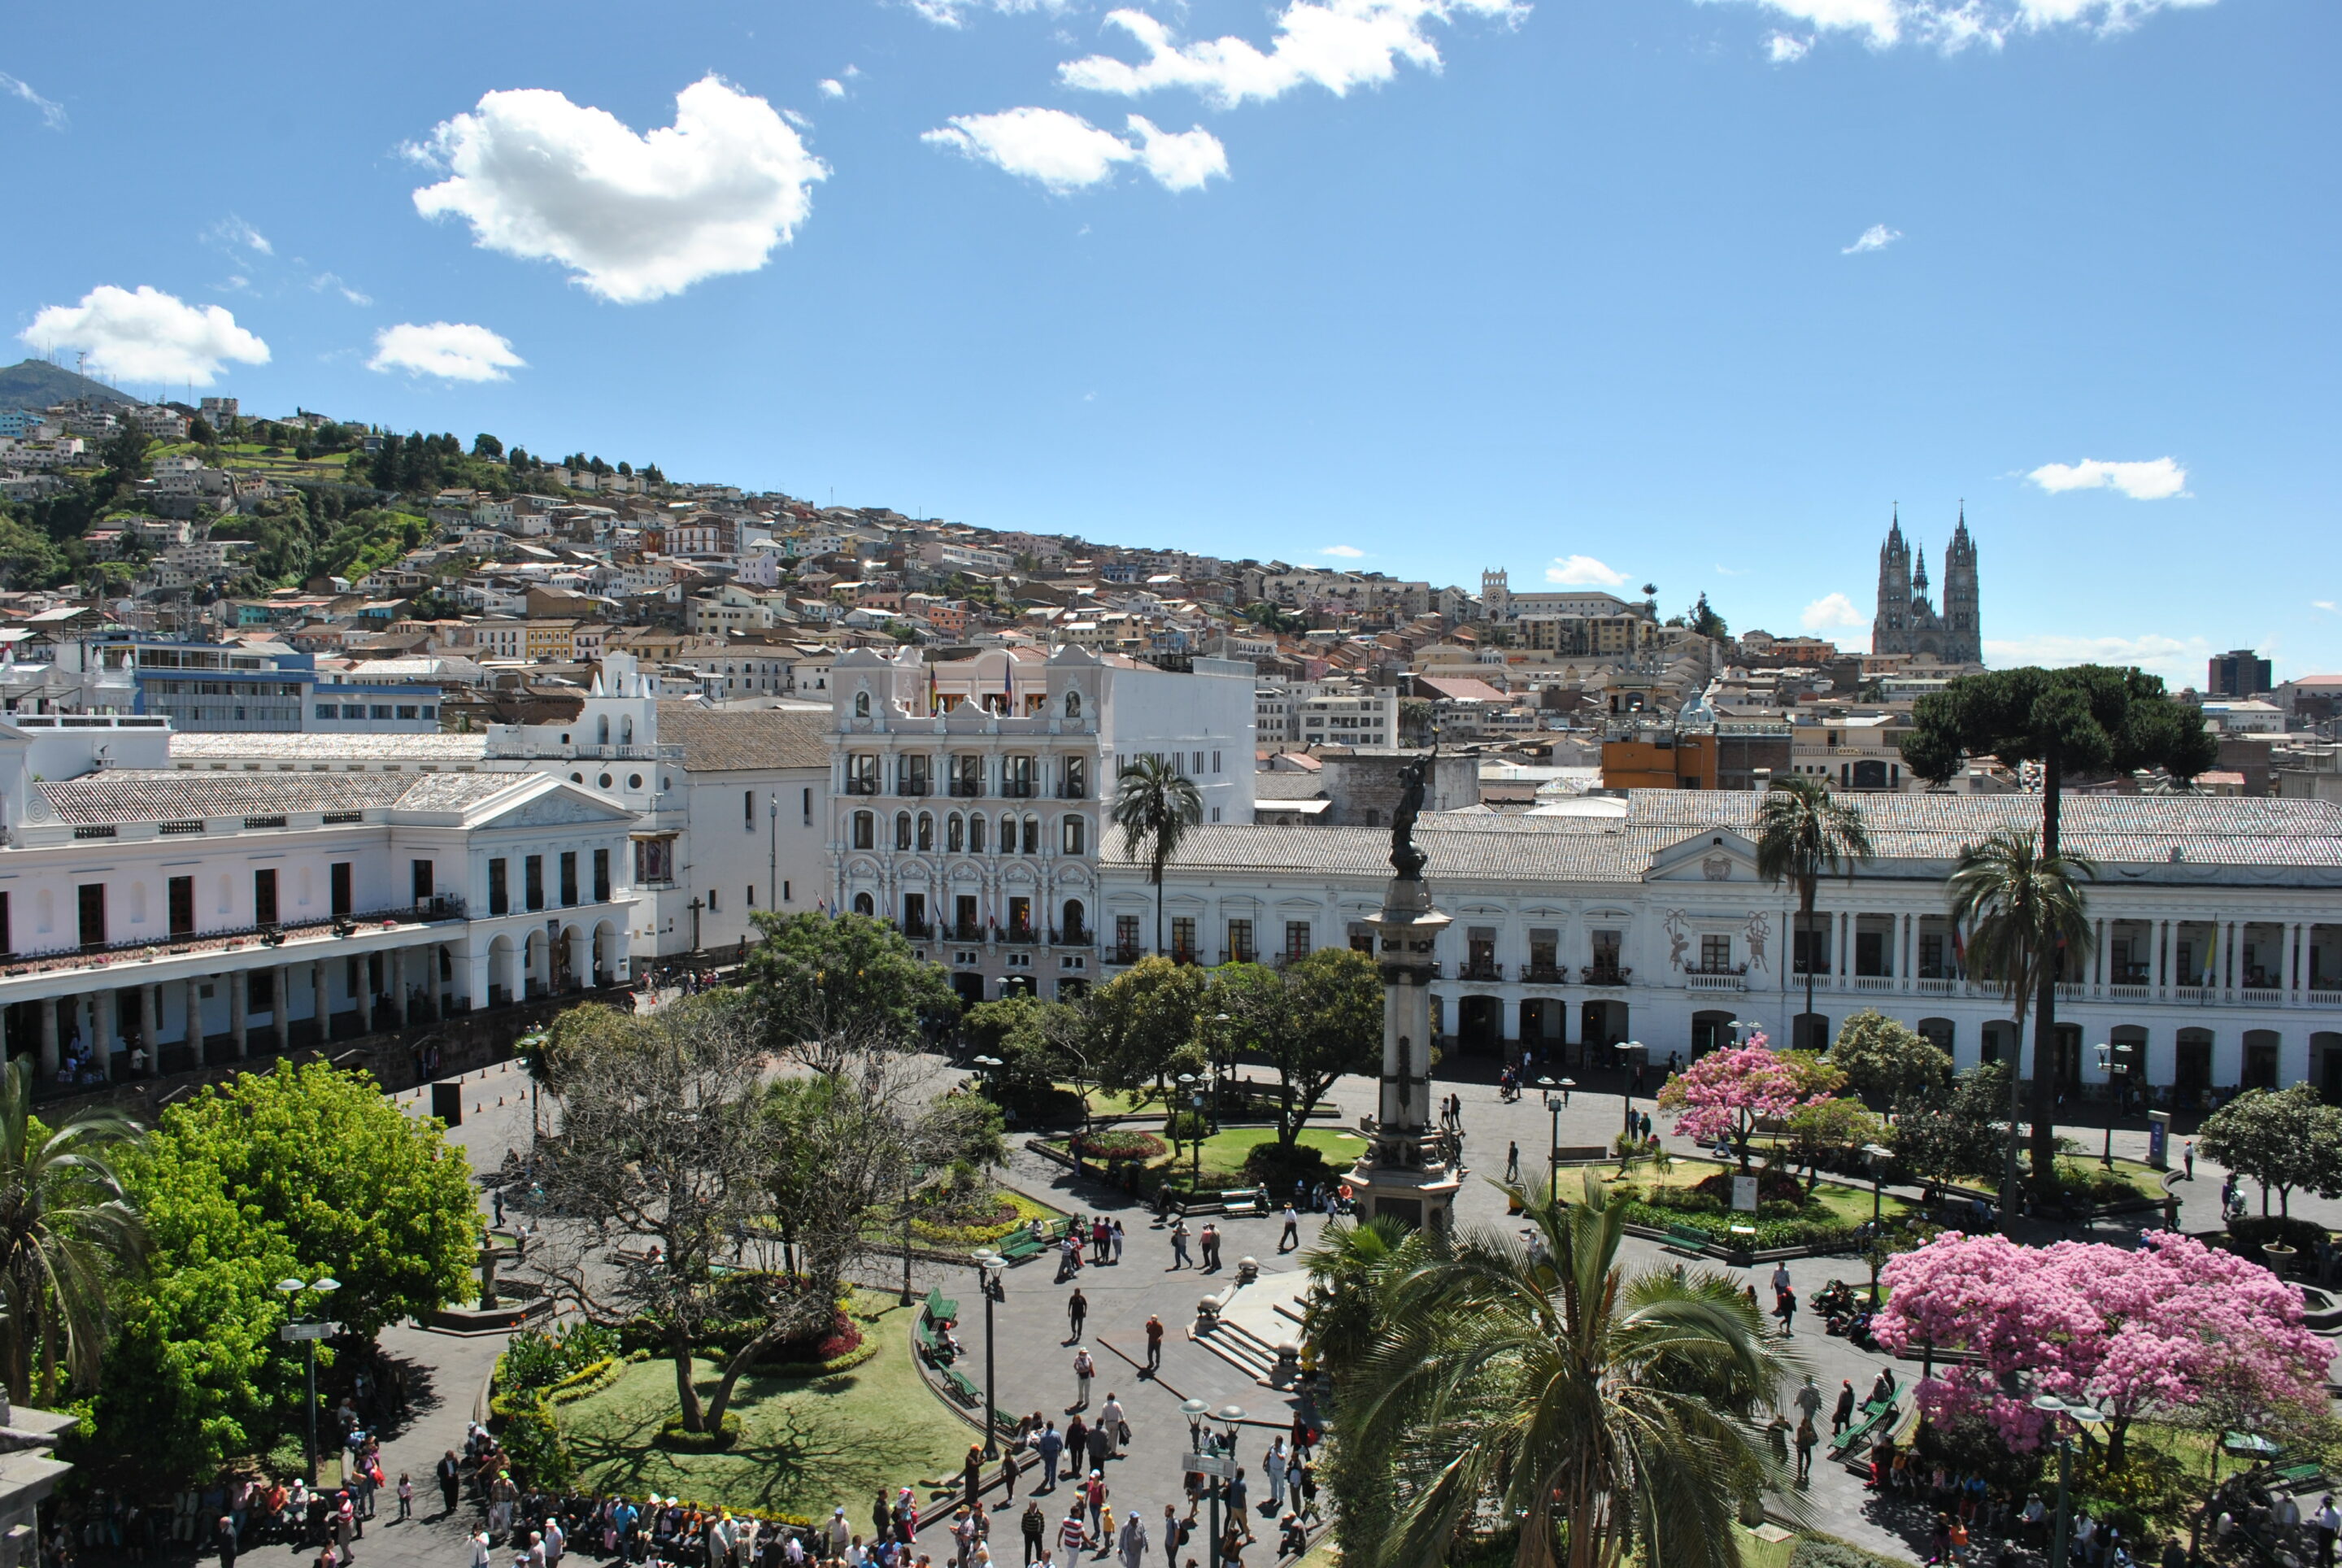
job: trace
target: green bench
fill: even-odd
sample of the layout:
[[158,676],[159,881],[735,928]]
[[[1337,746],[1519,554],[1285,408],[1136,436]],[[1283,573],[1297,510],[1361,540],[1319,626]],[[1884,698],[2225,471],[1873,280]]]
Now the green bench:
[[1858,1420],[1845,1432],[1831,1440],[1830,1452],[1834,1459],[1843,1458],[1871,1437],[1895,1407],[1893,1400],[1868,1402],[1861,1407]]
[[1220,1192],[1219,1198],[1223,1214],[1235,1214],[1247,1210],[1264,1214],[1267,1211],[1266,1189],[1256,1188],[1226,1190]]
[[958,1321],[958,1304],[956,1299],[943,1296],[939,1287],[932,1288],[925,1300],[924,1313],[926,1323],[935,1325]]
[[931,1364],[940,1367],[946,1366],[955,1359],[954,1354],[943,1342],[938,1331],[924,1321],[915,1326],[915,1343],[919,1354]]
[[1666,1232],[1666,1243],[1669,1248],[1684,1250],[1702,1256],[1714,1239],[1709,1232],[1696,1226],[1676,1223],[1668,1226]]
[[2289,1491],[2303,1491],[2323,1486],[2326,1478],[2324,1466],[2312,1462],[2287,1467],[2276,1472],[2276,1480]]
[[956,1370],[947,1368],[941,1372],[942,1380],[954,1397],[966,1406],[979,1407],[984,1402],[977,1386],[965,1374]]
[[1035,1238],[1029,1228],[1021,1227],[1010,1233],[998,1248],[1001,1257],[1010,1263],[1021,1262],[1039,1254],[1048,1243]]

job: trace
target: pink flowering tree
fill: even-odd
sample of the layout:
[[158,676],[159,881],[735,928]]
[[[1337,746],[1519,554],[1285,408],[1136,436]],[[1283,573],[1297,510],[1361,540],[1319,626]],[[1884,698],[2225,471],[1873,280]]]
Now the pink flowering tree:
[[1760,1031],[1740,1047],[1712,1051],[1670,1077],[1657,1096],[1660,1110],[1675,1113],[1674,1133],[1706,1143],[1726,1135],[1732,1140],[1743,1171],[1748,1165],[1748,1143],[1760,1120],[1785,1121],[1802,1105],[1826,1095],[1818,1082],[1800,1067],[1771,1050]]
[[2302,1326],[2301,1295],[2260,1266],[2176,1233],[2154,1233],[2142,1250],[2071,1241],[2035,1250],[1996,1237],[1948,1232],[1887,1262],[1881,1278],[1893,1294],[1873,1326],[1879,1340],[1894,1350],[1922,1343],[1966,1349],[1979,1359],[1920,1382],[1916,1396],[1933,1420],[1982,1415],[2014,1449],[2030,1449],[2041,1442],[2043,1419],[2028,1402],[2039,1392],[2087,1400],[2106,1412],[2109,1464],[2121,1465],[2127,1428],[2143,1415],[2178,1417],[2217,1390],[2223,1401],[2269,1413],[2311,1412],[2324,1406],[2323,1383],[2330,1346]]

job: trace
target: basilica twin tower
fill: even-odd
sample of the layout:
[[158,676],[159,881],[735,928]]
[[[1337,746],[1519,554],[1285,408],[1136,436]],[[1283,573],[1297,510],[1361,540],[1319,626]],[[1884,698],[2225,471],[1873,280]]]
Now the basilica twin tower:
[[1899,527],[1899,509],[1880,552],[1877,608],[1872,640],[1873,654],[1925,654],[1949,664],[1982,664],[1977,552],[1966,528],[1964,508],[1942,561],[1944,576],[1943,608],[1939,613],[1928,596],[1929,581],[1922,548],[1916,566]]

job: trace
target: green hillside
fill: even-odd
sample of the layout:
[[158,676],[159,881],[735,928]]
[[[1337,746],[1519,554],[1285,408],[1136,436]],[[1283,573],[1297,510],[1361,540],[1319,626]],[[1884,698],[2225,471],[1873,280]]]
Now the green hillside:
[[37,409],[80,397],[100,404],[124,404],[135,400],[100,382],[41,360],[28,359],[0,370],[0,409]]

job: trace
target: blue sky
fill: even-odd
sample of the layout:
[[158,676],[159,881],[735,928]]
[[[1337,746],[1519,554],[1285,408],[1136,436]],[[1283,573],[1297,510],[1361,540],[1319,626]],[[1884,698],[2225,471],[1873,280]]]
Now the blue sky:
[[91,346],[134,391],[202,376],[247,402],[468,434],[1001,528],[1357,566],[1447,581],[1656,582],[1670,610],[1705,589],[1734,625],[1864,639],[1889,506],[1934,560],[1963,498],[1982,558],[1985,636],[1997,661],[2107,657],[2200,683],[2205,652],[2251,644],[2289,673],[2342,668],[2336,301],[2342,9],[2316,0],[1270,0],[1129,5],[1036,0],[835,0],[800,6],[255,8],[128,26],[118,10],[22,11],[0,45],[0,136],[20,216],[0,255],[0,326],[65,361]]

